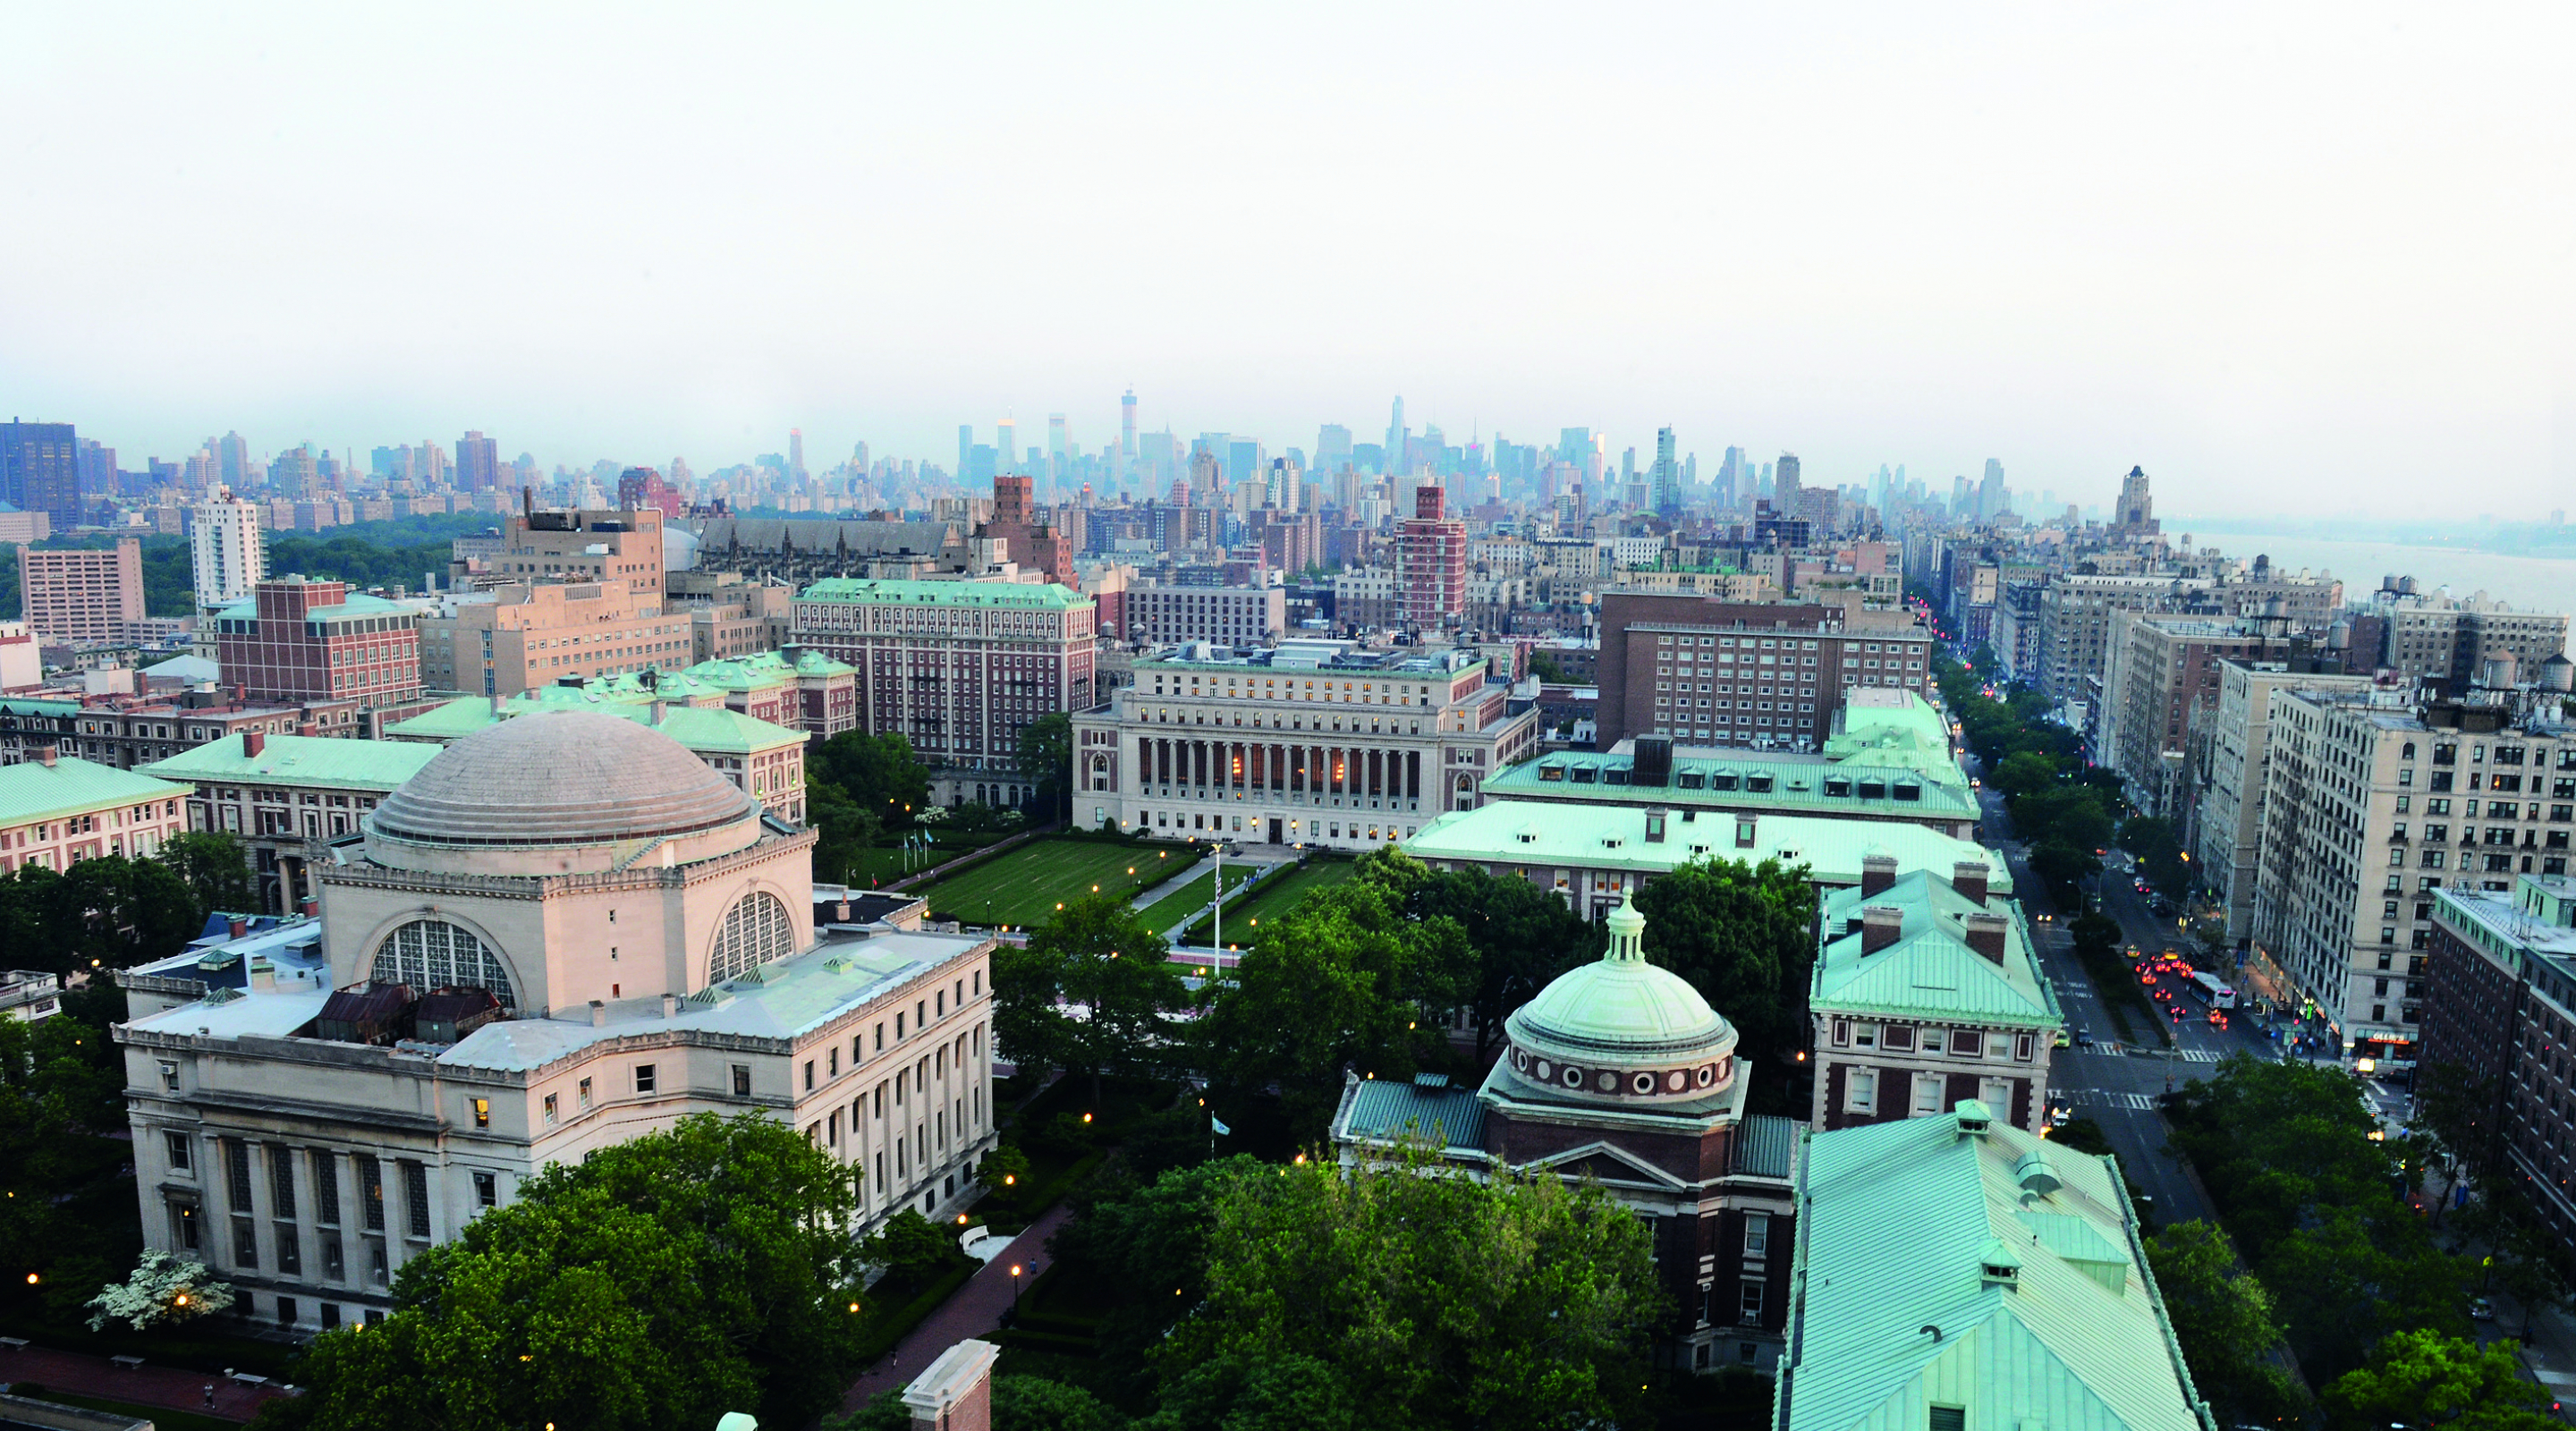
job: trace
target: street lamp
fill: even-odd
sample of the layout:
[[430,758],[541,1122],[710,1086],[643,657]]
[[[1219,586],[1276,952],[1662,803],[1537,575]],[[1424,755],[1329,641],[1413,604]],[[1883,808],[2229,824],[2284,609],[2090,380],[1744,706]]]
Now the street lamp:
[[1012,1264],[1009,1269],[1012,1280],[1012,1310],[1015,1318],[1018,1297],[1023,1269],[1020,1264]]

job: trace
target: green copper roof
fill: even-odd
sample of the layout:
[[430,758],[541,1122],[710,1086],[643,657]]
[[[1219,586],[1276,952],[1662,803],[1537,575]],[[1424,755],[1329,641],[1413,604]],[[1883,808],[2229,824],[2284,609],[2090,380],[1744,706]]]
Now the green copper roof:
[[[1901,875],[1893,886],[1875,895],[1862,895],[1857,887],[1835,890],[1822,899],[1821,946],[1811,980],[1810,1005],[1816,1009],[1938,1021],[1947,1019],[2053,1028],[2064,1021],[2053,990],[2039,966],[2018,904],[2001,898],[1984,905],[1958,892],[1947,880],[1921,871]],[[1999,966],[1967,946],[1963,920],[1975,913],[2000,913],[2006,918],[2004,962]],[[1903,921],[1897,942],[1864,955],[1864,934],[1845,930],[1872,907],[1897,909]]]
[[1337,1119],[1335,1138],[1372,1143],[1388,1143],[1407,1138],[1433,1143],[1452,1154],[1484,1154],[1485,1105],[1472,1087],[1427,1086],[1411,1081],[1363,1079],[1351,1085]]
[[0,768],[0,826],[12,827],[34,821],[188,796],[191,787],[72,757],[59,757],[51,766],[34,759]]
[[[1919,1430],[1935,1406],[1969,1407],[1969,1426],[2044,1427],[2049,1431],[2210,1431],[2211,1423],[2183,1369],[2160,1297],[2138,1251],[2136,1221],[2111,1161],[2052,1146],[1999,1120],[1971,1134],[1955,1114],[1893,1121],[1809,1136],[1803,1164],[1793,1356],[1779,1381],[1781,1431]],[[2045,1169],[2034,1168],[2030,1155],[2045,1150]]]
[[1624,900],[1608,917],[1610,940],[1602,958],[1563,973],[1507,1019],[1516,1042],[1566,1058],[1632,1054],[1698,1058],[1723,1058],[1735,1044],[1735,1032],[1685,979],[1646,961],[1640,947],[1645,920],[1631,902]]
[[[432,710],[387,727],[387,734],[400,740],[445,743],[479,731],[499,720],[548,709],[584,709],[652,725],[653,707],[649,700],[596,696],[572,687],[548,687],[506,700],[502,715],[493,714],[489,698],[470,697],[448,702]],[[726,709],[665,704],[658,729],[695,753],[732,755],[764,752],[805,741],[804,733]]]
[[[1894,692],[1902,701],[1888,706],[1847,703],[1838,721],[1838,730],[1825,741],[1824,754],[1832,761],[1914,769],[1945,785],[1964,787],[1967,779],[1950,745],[1949,732],[1941,714],[1925,700],[1908,692]],[[1888,692],[1880,687],[1862,693],[1883,700]]]
[[[299,619],[311,621],[337,621],[369,617],[392,616],[419,616],[422,610],[416,605],[389,600],[358,592],[349,592],[339,604],[312,607]],[[227,619],[259,619],[256,596],[222,607],[217,615]]]
[[911,604],[936,607],[1017,608],[1060,610],[1095,606],[1093,600],[1056,583],[1034,584],[975,581],[928,581],[858,578],[829,578],[814,583],[799,594],[798,600],[880,605]]
[[1840,761],[1793,753],[1692,747],[1675,752],[1670,780],[1661,786],[1634,785],[1633,752],[1559,752],[1504,768],[1484,780],[1486,795],[1513,799],[1656,804],[1703,809],[1777,810],[1786,813],[1973,822],[1981,817],[1972,792],[1953,764],[1948,774],[1899,761],[1865,758]]
[[75,702],[20,699],[0,701],[0,714],[57,717],[76,715],[83,708]]
[[405,741],[268,735],[258,756],[244,756],[245,737],[237,733],[140,768],[148,774],[200,785],[227,782],[390,792],[401,785],[440,752],[436,745]]
[[[1809,866],[1814,880],[1831,885],[1858,885],[1865,856],[1884,853],[1897,859],[1900,871],[1927,869],[1947,873],[1963,860],[1988,863],[1991,889],[2010,893],[2010,875],[2001,857],[1974,843],[1916,824],[1767,814],[1751,815],[1675,810],[1665,815],[1665,835],[1659,843],[1648,840],[1648,811],[1642,807],[1496,800],[1475,810],[1444,814],[1402,845],[1419,859],[1473,862],[1493,867],[1595,869],[1663,873],[1695,858],[1711,856],[1757,864],[1766,859]],[[1749,826],[1751,845],[1739,846],[1737,836]]]

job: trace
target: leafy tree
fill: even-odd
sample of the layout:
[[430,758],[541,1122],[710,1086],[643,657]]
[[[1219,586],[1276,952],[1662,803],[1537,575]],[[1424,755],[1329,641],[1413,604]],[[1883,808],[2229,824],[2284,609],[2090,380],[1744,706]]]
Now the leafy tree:
[[205,917],[213,912],[242,913],[259,910],[260,900],[247,849],[237,836],[224,832],[194,832],[177,836],[163,845],[157,856],[192,891],[200,925]]
[[2164,1227],[2146,1246],[2146,1254],[2196,1386],[2233,1420],[2277,1421],[2298,1414],[2304,1400],[2303,1389],[2276,1354],[2282,1339],[2268,1291],[2238,1264],[2235,1251],[2222,1229],[2197,1220]]
[[235,1303],[235,1294],[230,1285],[211,1276],[205,1264],[156,1249],[145,1252],[131,1277],[123,1283],[106,1286],[87,1304],[92,1313],[89,1325],[94,1332],[118,1321],[139,1332],[229,1310]]
[[1348,1384],[1335,1368],[1312,1356],[1292,1353],[1259,1356],[1223,1355],[1189,1368],[1164,1389],[1156,1413],[1134,1424],[1138,1431],[1356,1431],[1363,1426],[1382,1424],[1362,1413]]
[[1268,922],[1229,980],[1209,986],[1205,1012],[1194,1027],[1199,1066],[1208,1070],[1223,1103],[1279,1087],[1293,1133],[1303,1139],[1320,1138],[1340,1097],[1345,1069],[1392,1078],[1410,1078],[1423,1061],[1441,1057],[1443,1040],[1435,1014],[1468,1002],[1476,979],[1475,955],[1459,925],[1444,916],[1409,922],[1394,891],[1378,880],[1363,878],[1311,895],[1279,920]]
[[2035,844],[2060,840],[2089,854],[2111,843],[2113,825],[2099,792],[2082,785],[2055,786],[2011,801],[2010,811],[2016,830]]
[[1536,1428],[1637,1422],[1653,1323],[1668,1305],[1654,1275],[1644,1226],[1596,1188],[1498,1169],[1487,1182],[1443,1174],[1427,1151],[1348,1173],[1324,1160],[1232,1176],[1221,1185],[1207,1232],[1207,1295],[1154,1355],[1171,1386],[1184,1385],[1196,1369],[1230,1357],[1252,1372],[1285,1356],[1310,1359],[1331,1375],[1297,1375],[1292,1394],[1327,1406],[1366,1407],[1371,1424],[1419,1427]]
[[1014,1143],[1000,1143],[982,1158],[977,1166],[978,1181],[990,1192],[1003,1193],[1015,1189],[1029,1178],[1031,1164],[1025,1152]]
[[2344,1374],[2327,1389],[2324,1399],[2339,1427],[2373,1431],[2390,1423],[2438,1425],[2463,1431],[2549,1431],[2562,1423],[2538,1410],[2550,1399],[2545,1389],[2526,1379],[2512,1342],[2484,1345],[2427,1331],[2401,1331],[2384,1338],[2372,1352],[2370,1364]]
[[1527,672],[1545,684],[1564,684],[1567,679],[1566,674],[1552,653],[1534,650],[1529,659]]
[[2129,820],[2119,828],[2120,847],[2136,857],[2143,871],[2159,891],[2178,895],[2188,884],[2190,869],[2182,854],[2172,822],[2161,817],[2140,815]]
[[1219,1194],[1237,1178],[1272,1176],[1270,1165],[1239,1155],[1139,1179],[1130,1167],[1075,1194],[1073,1215],[1050,1244],[1063,1269],[1057,1275],[1100,1290],[1109,1307],[1098,1335],[1104,1362],[1113,1367],[1144,1368],[1146,1356],[1206,1297],[1208,1242]]
[[2422,1065],[2417,1074],[2415,1126],[2430,1137],[2462,1181],[2477,1180],[2495,1156],[2498,1102],[2496,1081],[2481,1078],[2459,1063],[2444,1061]]
[[788,1127],[756,1114],[724,1122],[706,1114],[548,1170],[522,1186],[520,1200],[474,1218],[457,1239],[408,1261],[395,1283],[393,1314],[380,1326],[322,1334],[301,1363],[308,1392],[279,1413],[285,1426],[515,1429],[545,1424],[700,1431],[730,1410],[752,1410],[764,1424],[802,1425],[837,1403],[859,1367],[859,1262],[845,1231],[857,1212],[853,1175]]
[[2007,796],[2016,798],[2034,794],[2055,785],[2060,772],[2057,763],[2037,752],[2023,751],[2011,755],[1992,769],[1990,784]]
[[906,1285],[927,1281],[964,1260],[964,1255],[951,1230],[930,1223],[920,1212],[908,1207],[888,1220],[878,1232],[858,1242],[857,1255],[868,1264],[885,1269],[888,1276]]
[[1599,953],[1603,934],[1553,893],[1522,879],[1500,878],[1474,868],[1428,874],[1406,897],[1406,913],[1417,920],[1444,916],[1458,922],[1476,956],[1478,976],[1472,1005],[1476,1023],[1478,1057],[1483,1058],[1500,1038],[1504,1019],[1559,975]]
[[1120,894],[1083,895],[1069,902],[1021,948],[1002,947],[993,955],[994,1027],[1006,1055],[1021,1064],[1089,1070],[1097,1107],[1103,1072],[1160,1067],[1173,1032],[1167,1016],[1188,1008],[1190,998],[1179,970],[1166,961],[1167,944]]
[[1129,1419],[1082,1387],[1034,1376],[1012,1375],[995,1377],[989,1389],[993,1431],[1124,1431]]
[[903,828],[912,824],[929,805],[929,776],[905,737],[896,733],[873,737],[856,729],[828,739],[808,766],[809,781],[818,768],[822,779],[836,785],[852,804],[874,816],[883,828]]
[[[77,1310],[127,1262],[131,1243],[111,1244],[87,1237],[65,1197],[96,1175],[102,1138],[125,1131],[124,1070],[119,1051],[100,1025],[69,1009],[38,1021],[0,1019],[0,1264],[40,1270],[47,1298],[65,1312]],[[125,1226],[131,1227],[130,1188]]]
[[1432,871],[1423,862],[1407,853],[1396,843],[1390,842],[1360,856],[1356,863],[1356,872],[1359,879],[1377,884],[1391,891],[1400,899],[1407,899],[1432,878]]
[[2082,882],[2098,873],[2103,866],[2092,850],[2053,836],[2033,844],[2028,855],[2028,862],[2033,872],[2062,896],[2072,893]]
[[1646,921],[1644,952],[1650,960],[1682,976],[1737,1027],[1748,1055],[1787,1061],[1804,1042],[1804,1003],[1812,962],[1817,900],[1804,865],[1785,869],[1769,859],[1758,866],[1706,856],[1647,884],[1635,900]]
[[809,774],[806,786],[806,822],[819,833],[813,856],[813,869],[816,880],[827,883],[847,883],[850,864],[875,844],[885,822],[853,799],[843,787],[827,779],[818,779]]
[[1038,718],[1023,729],[1016,754],[1019,775],[1037,787],[1039,804],[1052,818],[1070,822],[1071,798],[1074,787],[1074,745],[1070,717],[1062,713],[1051,713]]

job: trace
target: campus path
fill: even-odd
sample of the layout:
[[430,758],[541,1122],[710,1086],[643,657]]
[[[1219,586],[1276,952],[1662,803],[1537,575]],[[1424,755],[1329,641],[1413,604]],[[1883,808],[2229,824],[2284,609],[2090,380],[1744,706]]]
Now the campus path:
[[[107,1358],[31,1345],[14,1349],[0,1348],[0,1381],[33,1383],[54,1391],[138,1405],[187,1411],[233,1421],[248,1421],[264,1401],[286,1394],[275,1386],[246,1383],[218,1375],[147,1363],[128,1370]],[[214,1399],[210,1409],[205,1388],[214,1385]]]
[[843,1410],[853,1410],[886,1390],[904,1388],[951,1345],[996,1329],[1013,1302],[1012,1265],[1022,1267],[1022,1290],[1052,1263],[1044,1243],[1070,1214],[1069,1204],[1059,1201],[905,1336],[890,1353],[864,1372],[844,1397]]

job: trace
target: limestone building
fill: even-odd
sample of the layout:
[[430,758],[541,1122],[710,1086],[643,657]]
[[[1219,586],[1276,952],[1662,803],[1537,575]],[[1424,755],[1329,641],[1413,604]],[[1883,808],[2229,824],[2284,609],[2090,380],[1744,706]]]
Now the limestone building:
[[121,1028],[145,1245],[202,1257],[239,1289],[256,1321],[298,1333],[381,1315],[399,1266],[513,1196],[538,1171],[704,1111],[788,1121],[860,1175],[865,1228],[907,1205],[933,1215],[970,1197],[973,1165],[992,1144],[986,941],[852,923],[838,902],[818,902],[809,864],[814,835],[765,816],[756,800],[651,726],[591,713],[551,711],[502,722],[447,747],[363,819],[363,834],[314,871],[319,915],[220,932],[177,957],[120,974],[133,1014]]

